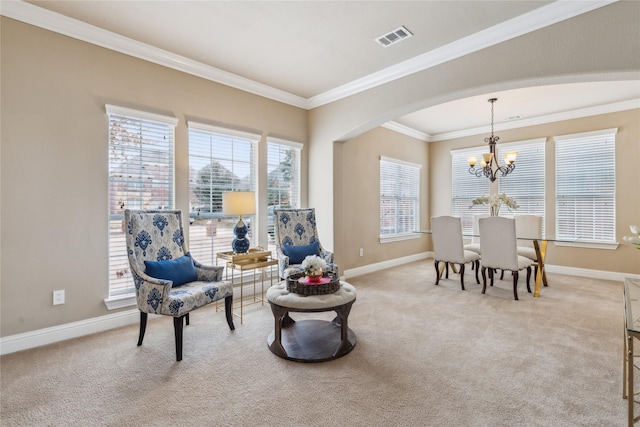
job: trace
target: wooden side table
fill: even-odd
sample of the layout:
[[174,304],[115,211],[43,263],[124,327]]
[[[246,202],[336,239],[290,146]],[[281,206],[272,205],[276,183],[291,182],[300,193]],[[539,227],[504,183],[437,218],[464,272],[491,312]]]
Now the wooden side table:
[[[239,254],[232,252],[220,252],[216,254],[216,266],[220,258],[226,263],[227,270],[226,274],[228,279],[228,269],[240,271],[240,314],[232,313],[240,318],[242,325],[243,321],[243,307],[245,303],[243,291],[244,287],[244,271],[253,270],[253,300],[246,305],[261,302],[264,306],[264,268],[269,267],[270,279],[270,286],[273,286],[273,266],[278,264],[277,259],[273,259],[270,251],[251,249],[246,253]],[[262,269],[261,276],[261,298],[256,297],[256,270]],[[234,275],[232,272],[231,282],[234,286]]]

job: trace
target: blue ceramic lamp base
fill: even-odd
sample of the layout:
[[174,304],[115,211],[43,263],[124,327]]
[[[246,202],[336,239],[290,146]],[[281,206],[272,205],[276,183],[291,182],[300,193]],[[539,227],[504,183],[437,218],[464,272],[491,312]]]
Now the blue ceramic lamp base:
[[242,216],[234,227],[233,231],[235,236],[232,242],[232,248],[235,253],[246,253],[250,246],[250,241],[246,237],[248,233],[248,228],[242,220]]

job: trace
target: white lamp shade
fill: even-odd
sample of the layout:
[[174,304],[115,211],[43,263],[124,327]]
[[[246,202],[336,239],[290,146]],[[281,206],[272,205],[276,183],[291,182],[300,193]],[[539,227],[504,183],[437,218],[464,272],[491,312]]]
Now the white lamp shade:
[[251,215],[256,213],[255,193],[251,191],[239,191],[235,192],[225,192],[222,194],[223,200],[223,214],[230,216]]

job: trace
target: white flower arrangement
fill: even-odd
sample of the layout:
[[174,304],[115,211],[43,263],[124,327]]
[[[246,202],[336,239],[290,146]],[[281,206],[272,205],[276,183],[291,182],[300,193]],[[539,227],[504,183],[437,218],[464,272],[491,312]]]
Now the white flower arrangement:
[[636,247],[639,251],[640,249],[640,227],[636,225],[631,225],[630,227],[630,231],[635,235],[633,236],[624,236],[623,238],[625,241],[637,246]]
[[325,260],[321,258],[316,255],[311,255],[304,258],[302,263],[302,267],[306,275],[321,275],[323,271],[327,266],[327,264]]
[[498,216],[500,208],[503,204],[509,208],[514,210],[520,207],[515,200],[504,193],[501,194],[493,194],[489,196],[485,196],[479,197],[473,200],[470,208],[476,205],[488,205],[492,216]]

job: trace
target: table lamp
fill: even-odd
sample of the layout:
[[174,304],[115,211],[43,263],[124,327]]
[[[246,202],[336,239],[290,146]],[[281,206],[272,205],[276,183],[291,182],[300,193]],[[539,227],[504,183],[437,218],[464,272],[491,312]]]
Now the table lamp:
[[242,220],[242,216],[255,214],[256,210],[255,193],[251,191],[237,191],[233,192],[225,192],[222,194],[223,198],[223,214],[229,216],[239,216],[239,220],[233,229],[235,237],[232,242],[232,248],[235,253],[246,253],[250,246],[250,242],[247,237],[248,228]]

